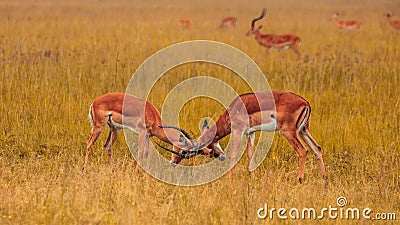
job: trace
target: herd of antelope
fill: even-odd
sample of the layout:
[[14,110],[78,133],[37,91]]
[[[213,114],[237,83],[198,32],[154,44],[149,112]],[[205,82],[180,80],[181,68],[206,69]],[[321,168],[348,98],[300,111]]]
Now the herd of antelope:
[[[300,53],[298,49],[300,42],[300,37],[294,34],[285,34],[281,35],[273,34],[263,34],[259,31],[262,27],[261,25],[254,29],[255,22],[264,18],[266,13],[264,8],[260,16],[252,20],[251,24],[251,28],[246,34],[247,36],[254,35],[257,42],[262,46],[266,48],[266,52],[268,56],[272,49],[278,50],[282,50],[291,49],[297,54],[298,58],[302,58]],[[341,20],[337,18],[341,15],[337,12],[331,15],[330,19],[338,28],[346,30],[359,30],[361,27],[361,20]],[[219,28],[224,29],[231,29],[236,27],[237,21],[237,17],[228,17],[223,19],[219,27]],[[389,24],[395,29],[400,30],[400,19],[394,18],[392,13],[387,13],[383,15],[387,18]],[[179,20],[179,26],[184,29],[192,28],[192,24],[189,19],[183,19],[183,18]]]
[[[325,179],[327,178],[321,148],[311,135],[309,126],[310,122],[311,108],[309,102],[299,95],[290,92],[269,91],[265,92],[243,94],[235,98],[213,126],[209,127],[206,120],[203,126],[200,137],[195,141],[185,130],[178,127],[166,125],[162,120],[160,113],[152,103],[124,93],[110,93],[96,98],[90,106],[89,117],[92,127],[91,135],[87,143],[87,147],[83,173],[85,173],[88,165],[89,157],[92,147],[104,129],[108,125],[110,130],[105,146],[110,163],[112,163],[112,147],[121,129],[127,129],[139,134],[138,143],[138,160],[146,160],[149,149],[150,136],[154,136],[162,141],[172,145],[173,150],[160,145],[158,146],[172,153],[171,165],[178,165],[182,159],[192,158],[197,155],[206,155],[222,160],[226,160],[226,154],[218,142],[231,133],[233,141],[230,158],[232,166],[239,156],[239,149],[242,138],[245,134],[247,141],[247,155],[250,161],[254,153],[254,146],[255,132],[262,131],[274,132],[279,131],[296,151],[298,155],[298,172],[297,181],[302,183],[308,149],[302,144],[301,140],[310,148],[317,161],[321,175]],[[250,29],[245,35],[254,35],[257,42],[267,49],[267,53],[272,49],[292,49],[301,58],[298,48],[301,39],[293,34],[276,35],[259,33],[262,26],[255,27],[255,23],[265,17],[267,10],[263,9],[260,16],[252,19]],[[344,21],[338,19],[339,14],[335,13],[331,17],[332,21],[341,29],[360,29],[361,22],[356,20]],[[235,28],[238,19],[229,16],[221,22],[220,28]],[[393,19],[391,13],[384,14],[393,28],[400,29],[400,20]],[[192,25],[188,19],[181,19],[179,25],[189,29]]]

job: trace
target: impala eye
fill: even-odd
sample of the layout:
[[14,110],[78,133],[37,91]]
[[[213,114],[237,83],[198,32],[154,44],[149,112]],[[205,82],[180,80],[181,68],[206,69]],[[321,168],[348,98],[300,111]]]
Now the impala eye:
[[274,119],[275,119],[275,115],[274,114],[270,114],[270,117]]

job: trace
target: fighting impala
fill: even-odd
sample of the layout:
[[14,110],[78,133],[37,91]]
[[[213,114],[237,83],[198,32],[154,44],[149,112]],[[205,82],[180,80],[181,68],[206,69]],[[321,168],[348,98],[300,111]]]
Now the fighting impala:
[[237,23],[237,18],[235,17],[226,17],[228,18],[224,18],[221,23],[220,26],[221,29],[226,29],[235,28]]
[[258,17],[252,20],[250,29],[246,34],[246,36],[254,35],[257,42],[262,46],[266,48],[266,52],[268,56],[271,50],[271,49],[282,50],[291,49],[296,53],[299,58],[301,58],[301,55],[298,49],[300,43],[300,39],[297,35],[291,34],[275,35],[277,34],[262,34],[259,30],[263,27],[260,25],[259,27],[255,28],[255,22],[265,17],[266,11],[267,10],[263,9],[261,15]]
[[398,19],[394,19],[393,16],[394,15],[390,13],[386,13],[384,16],[386,17],[390,25],[394,28],[398,30],[400,30],[400,19],[396,18]]
[[339,13],[335,13],[331,16],[331,20],[341,29],[353,30],[358,29],[356,30],[360,29],[361,25],[361,22],[358,20],[346,20],[348,21],[340,20],[338,19]]
[[[111,148],[117,137],[121,129],[127,129],[139,134],[138,143],[138,160],[146,160],[148,153],[150,137],[155,136],[164,142],[172,144],[175,149],[184,149],[183,151],[179,150],[171,152],[184,152],[185,149],[193,148],[197,146],[196,142],[193,140],[187,132],[177,127],[169,126],[169,128],[160,128],[165,125],[161,119],[160,113],[155,106],[149,102],[131,95],[120,93],[109,93],[95,99],[91,105],[89,111],[89,117],[92,127],[91,135],[87,143],[87,147],[85,161],[83,168],[85,174],[88,163],[90,154],[92,147],[104,129],[107,124],[110,130],[107,140],[104,146],[107,152],[110,163],[112,163],[112,152]],[[184,158],[187,156],[181,154],[180,156]],[[204,148],[205,145],[197,147]]]
[[[315,156],[321,173],[324,179],[326,179],[326,174],[322,154],[322,149],[312,137],[309,128],[311,109],[310,103],[300,96],[290,92],[285,92],[274,91],[270,92],[250,93],[241,95],[233,100],[227,109],[220,117],[213,126],[201,134],[197,141],[197,146],[188,151],[203,154],[210,154],[221,160],[225,160],[225,154],[219,143],[219,140],[232,133],[231,166],[232,168],[238,157],[241,140],[244,134],[247,138],[247,156],[251,161],[254,151],[254,142],[255,132],[260,131],[270,131],[268,132],[280,131],[296,151],[299,157],[298,166],[298,181],[301,183],[303,179],[307,150],[301,142],[299,137],[309,146]],[[173,154],[172,163],[179,163],[182,159],[181,155]],[[199,149],[211,139],[214,140],[203,149]]]

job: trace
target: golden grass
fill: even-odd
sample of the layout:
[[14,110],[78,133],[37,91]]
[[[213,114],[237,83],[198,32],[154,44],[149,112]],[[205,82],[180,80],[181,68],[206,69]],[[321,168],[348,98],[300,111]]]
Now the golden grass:
[[[376,212],[396,212],[400,217],[400,119],[400,43],[399,32],[388,25],[382,13],[390,10],[400,15],[400,5],[395,1],[353,1],[350,5],[344,1],[294,1],[253,3],[222,1],[216,4],[211,1],[196,2],[191,5],[182,1],[64,1],[0,1],[0,132],[0,224],[249,224],[258,223],[315,224],[315,221],[281,221],[276,218],[264,221],[257,219],[256,211],[266,203],[273,207],[313,207],[320,208],[335,205],[338,196],[346,196],[351,207],[370,207]],[[225,177],[211,183],[195,187],[179,187],[163,183],[142,172],[134,172],[135,163],[127,148],[122,135],[113,148],[115,165],[111,169],[102,146],[107,136],[103,134],[93,149],[87,177],[81,176],[86,144],[91,129],[87,117],[88,107],[93,99],[105,93],[124,91],[132,74],[142,61],[161,48],[184,40],[209,39],[231,44],[246,53],[258,63],[274,90],[292,91],[307,98],[313,107],[311,129],[314,137],[323,148],[329,180],[327,187],[321,178],[312,154],[308,157],[304,184],[296,186],[297,155],[284,138],[277,133],[268,157],[256,171],[254,180],[247,172],[248,160],[244,157],[234,169],[235,173],[232,179]],[[252,38],[244,36],[252,19],[263,6],[268,8],[267,18],[261,21],[265,33],[297,33],[302,39],[300,50],[305,56],[305,60],[297,60],[293,51],[274,52],[266,59],[264,49]],[[173,69],[157,85],[150,98],[157,107],[161,107],[162,99],[175,84],[186,78],[201,75],[213,76],[228,82],[242,93],[249,90],[229,70],[213,65],[190,64]],[[215,119],[223,110],[220,105],[197,99],[185,106],[180,114],[180,124],[198,137],[198,120],[206,115]],[[346,12],[344,17],[361,19],[364,25],[359,32],[339,31],[328,19],[331,13],[339,10]],[[238,16],[238,26],[236,30],[221,31],[216,28],[222,18],[231,15]],[[176,21],[181,17],[191,18],[194,29],[180,31]],[[350,221],[323,219],[320,224],[346,224]],[[349,223],[367,223],[363,220]],[[200,156],[197,160],[206,160]]]

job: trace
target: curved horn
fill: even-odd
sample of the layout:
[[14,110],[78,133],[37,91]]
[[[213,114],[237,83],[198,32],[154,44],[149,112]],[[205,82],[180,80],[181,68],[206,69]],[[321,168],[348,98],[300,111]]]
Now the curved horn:
[[179,152],[172,150],[161,145],[157,143],[156,143],[159,147],[169,152],[170,152],[179,156],[182,156],[183,154]]
[[198,152],[202,149],[210,144],[214,139],[214,137],[213,137],[207,141],[199,146],[197,146],[193,148],[188,150],[190,152]]
[[187,132],[181,128],[173,126],[158,126],[161,128],[170,128],[175,129],[179,131],[186,137],[191,140],[192,140],[192,139],[188,132]]
[[181,128],[173,126],[158,126],[161,128],[170,128],[175,129],[179,131],[186,137],[189,139],[193,147],[197,146],[197,144],[192,138],[189,134],[189,133],[184,130]]
[[262,11],[261,15],[258,17],[252,20],[251,25],[251,30],[255,29],[254,28],[255,22],[262,19],[262,17],[263,19],[266,13],[266,11],[265,7]]
[[167,151],[177,155],[182,158],[189,159],[197,155],[197,152],[190,152],[190,153],[187,151],[178,152],[165,147],[157,143],[156,143],[159,147]]

